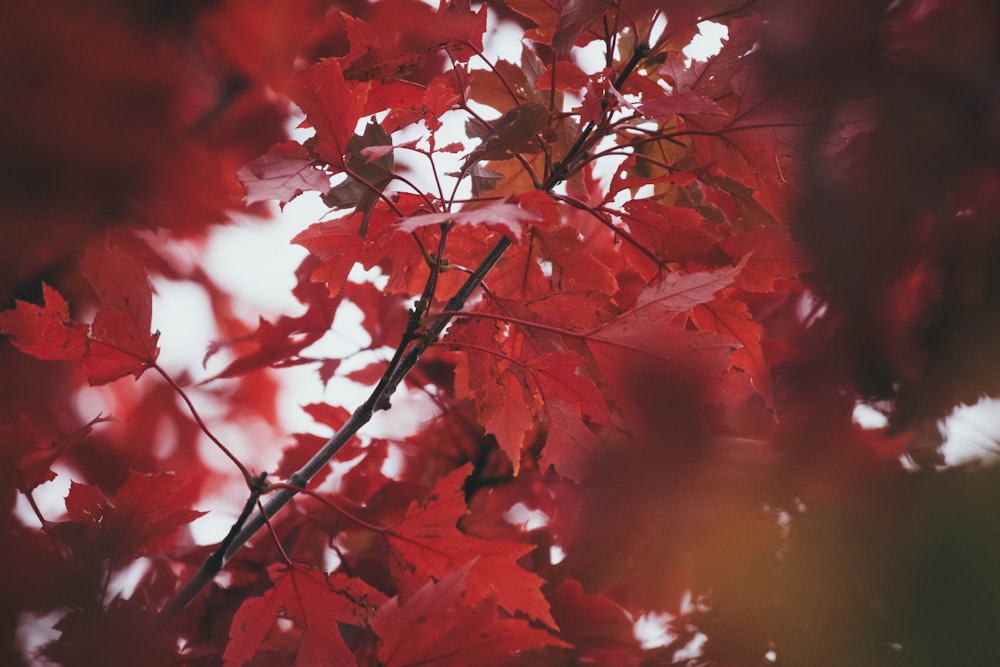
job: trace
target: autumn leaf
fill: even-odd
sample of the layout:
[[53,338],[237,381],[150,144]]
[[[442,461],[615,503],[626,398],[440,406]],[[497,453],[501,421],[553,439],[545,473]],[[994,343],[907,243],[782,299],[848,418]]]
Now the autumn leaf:
[[645,99],[637,107],[645,116],[658,118],[662,116],[677,115],[710,114],[724,115],[728,113],[714,101],[691,91],[681,91],[650,99]]
[[533,103],[523,103],[506,112],[482,137],[478,146],[467,157],[462,169],[467,169],[478,161],[487,160],[493,161],[510,159],[519,154],[537,153],[540,149],[537,139],[538,133],[548,125],[549,111],[544,105]]
[[174,475],[166,473],[147,474],[131,471],[123,486],[110,499],[97,487],[73,481],[66,497],[65,504],[69,520],[87,525],[92,537],[89,542],[93,548],[106,555],[113,567],[118,567],[140,554],[153,554],[171,548],[173,535],[180,528],[205,513],[186,508],[188,484]]
[[583,371],[584,358],[571,353],[550,353],[529,361],[540,394],[548,428],[543,451],[539,464],[543,470],[551,465],[560,475],[581,483],[589,471],[589,464],[599,456],[601,448],[596,436],[587,424],[608,425],[611,421],[607,401],[594,382]]
[[771,226],[754,229],[731,237],[722,242],[721,248],[733,259],[746,257],[746,266],[735,283],[738,287],[753,292],[773,292],[775,280],[796,278],[809,268],[802,248],[793,240],[786,229],[778,226]]
[[146,274],[122,249],[105,244],[86,251],[81,267],[98,296],[100,305],[90,328],[70,318],[68,305],[59,293],[43,284],[44,308],[19,301],[13,310],[0,313],[0,332],[10,335],[15,346],[23,352],[44,360],[62,360],[80,362],[91,384],[104,384],[131,373],[137,378],[148,368],[154,365],[159,352],[157,345],[159,333],[150,334],[152,314],[152,289]]
[[613,5],[609,0],[569,0],[563,4],[558,16],[555,33],[552,38],[552,47],[557,53],[566,54],[575,44],[579,36],[605,12]]
[[459,521],[468,512],[461,486],[470,469],[464,466],[441,478],[422,503],[411,503],[403,520],[389,528],[386,534],[391,553],[390,568],[404,600],[414,595],[422,585],[432,580],[440,581],[473,559],[465,586],[469,602],[475,604],[492,597],[501,608],[511,614],[519,612],[554,629],[555,624],[540,588],[542,579],[516,563],[520,558],[534,550],[533,545],[505,540],[481,540],[465,534],[458,528]]
[[82,270],[98,295],[100,306],[91,325],[89,351],[84,363],[84,369],[93,384],[101,384],[131,373],[137,378],[156,362],[159,352],[157,345],[159,333],[151,334],[152,306],[152,288],[146,273],[123,249],[107,245],[87,249],[81,264]]
[[521,618],[498,618],[496,603],[492,596],[478,600],[470,592],[469,576],[478,561],[474,559],[437,581],[429,581],[404,600],[397,596],[382,606],[373,624],[373,628],[380,639],[378,658],[387,667],[400,667],[432,664],[440,667],[476,665],[488,666],[505,664],[514,654],[534,648],[568,645],[547,632],[533,627]]
[[422,205],[424,201],[415,195],[402,195],[394,196],[393,208],[379,200],[368,220],[369,228],[365,238],[360,235],[364,213],[358,211],[341,218],[314,223],[293,238],[292,242],[303,246],[322,262],[311,274],[312,281],[328,283],[331,297],[339,296],[349,273],[356,263],[368,269],[378,266],[391,278],[382,290],[384,294],[417,294],[429,272],[427,260],[411,236],[398,228],[399,214],[413,215]]
[[335,59],[324,59],[299,71],[294,79],[291,94],[293,100],[305,112],[308,122],[316,130],[316,152],[335,172],[344,166],[344,157],[348,143],[363,112],[370,84],[366,82],[346,81],[339,62]]
[[[352,136],[347,144],[347,158],[345,168],[349,173],[345,180],[332,188],[322,195],[323,202],[334,208],[354,208],[363,214],[358,234],[366,237],[369,221],[375,206],[387,184],[392,180],[395,161],[393,157],[391,139],[378,122],[371,120],[366,126],[363,134]],[[377,153],[370,152],[378,149]]]
[[274,564],[267,569],[274,585],[261,596],[245,600],[233,618],[229,639],[223,658],[226,667],[240,667],[252,659],[278,619],[293,621],[302,628],[293,664],[302,667],[325,665],[356,665],[355,657],[342,638],[339,623],[366,628],[379,608],[386,603],[387,597],[361,580],[336,572],[329,574],[307,568]]
[[626,411],[631,410],[628,397],[636,372],[656,372],[704,389],[709,400],[731,403],[744,399],[751,390],[747,378],[727,376],[731,356],[740,346],[735,340],[708,332],[688,329],[681,314],[713,298],[718,291],[732,284],[745,265],[743,261],[737,266],[685,274],[670,273],[660,284],[642,291],[632,309],[587,335],[587,345],[594,357],[603,378]]
[[454,213],[440,213],[413,215],[399,220],[398,230],[409,232],[426,226],[453,223],[457,225],[479,225],[502,232],[514,240],[520,240],[525,224],[541,220],[541,216],[537,212],[522,207],[506,198],[479,207]]
[[294,141],[286,141],[274,145],[266,153],[240,168],[236,175],[246,190],[246,201],[250,203],[273,200],[279,202],[283,205],[291,201],[304,192],[313,191],[324,192],[329,189],[329,176],[315,166],[307,148]]
[[[525,386],[524,378],[513,372],[508,371],[502,374],[492,394],[481,397],[480,404],[480,418],[486,414],[492,413],[490,417],[483,422],[484,429],[495,437],[500,448],[507,456],[513,466],[513,474],[517,474],[520,468],[521,452],[536,424],[536,408],[538,401],[533,394],[532,388]],[[488,407],[482,404],[488,402]]]
[[11,341],[18,349],[39,359],[52,360],[82,361],[88,353],[88,327],[71,319],[68,304],[56,290],[43,283],[44,307],[17,300],[14,310],[0,312],[0,331],[10,336]]
[[566,579],[560,583],[546,590],[546,596],[552,605],[553,612],[559,622],[563,637],[572,644],[576,660],[583,665],[588,663],[614,665],[632,665],[642,651],[635,635],[633,620],[624,608],[605,595],[586,592],[580,582],[574,579]]
[[742,347],[729,358],[732,369],[728,372],[748,373],[755,389],[761,396],[768,407],[773,410],[775,406],[771,388],[771,377],[764,355],[762,343],[763,329],[761,324],[754,321],[745,303],[732,299],[720,297],[712,301],[696,306],[692,313],[692,320],[701,331],[714,332],[738,341]]
[[29,493],[38,486],[55,478],[56,474],[52,470],[53,465],[62,455],[85,439],[93,430],[94,425],[116,420],[99,415],[83,426],[53,442],[44,445],[40,442],[41,438],[34,425],[24,414],[17,421],[0,426],[0,450],[5,463],[13,469],[18,477],[18,485],[24,493]]

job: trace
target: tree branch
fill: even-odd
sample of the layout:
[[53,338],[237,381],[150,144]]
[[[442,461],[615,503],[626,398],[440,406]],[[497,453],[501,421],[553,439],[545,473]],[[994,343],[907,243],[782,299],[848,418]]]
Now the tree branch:
[[[161,625],[166,625],[212,580],[225,565],[266,523],[266,517],[272,517],[300,492],[296,487],[304,488],[309,482],[372,417],[375,412],[388,406],[388,399],[412,368],[416,365],[431,341],[439,337],[451,319],[452,315],[440,315],[433,320],[421,337],[422,342],[405,354],[385,382],[379,384],[365,402],[358,407],[344,424],[303,466],[288,478],[287,485],[274,492],[263,506],[263,510],[254,514],[231,540],[221,557],[210,557],[163,608],[159,618]],[[459,311],[484,278],[511,245],[511,240],[502,237],[446,305],[446,312]],[[411,341],[404,338],[399,349],[404,350]]]

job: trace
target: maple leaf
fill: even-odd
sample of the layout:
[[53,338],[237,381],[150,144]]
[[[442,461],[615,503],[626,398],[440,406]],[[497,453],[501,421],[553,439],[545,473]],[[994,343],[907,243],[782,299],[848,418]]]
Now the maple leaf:
[[548,125],[549,111],[546,106],[536,103],[523,103],[506,112],[483,136],[479,145],[467,156],[463,169],[467,169],[476,162],[483,160],[490,160],[494,161],[510,159],[517,154],[528,154],[537,152],[540,148],[537,139],[539,132]]
[[147,275],[123,249],[106,245],[96,248],[88,248],[81,263],[81,268],[98,295],[100,307],[91,326],[89,351],[84,363],[84,370],[92,383],[101,384],[131,373],[138,378],[144,370],[154,364],[159,352],[157,345],[159,333],[151,334],[152,306],[152,289]]
[[250,203],[273,200],[279,202],[283,205],[291,201],[304,192],[311,191],[326,192],[329,188],[329,176],[315,166],[314,161],[307,148],[294,141],[286,141],[274,145],[264,154],[240,168],[236,175],[246,190],[246,201]]
[[41,484],[57,477],[51,469],[53,463],[67,451],[85,439],[92,432],[94,425],[115,420],[99,415],[83,426],[55,442],[51,442],[46,446],[39,446],[41,437],[28,417],[22,414],[17,421],[0,426],[0,449],[6,462],[16,473],[18,477],[17,483],[23,493],[28,493]]
[[340,63],[335,59],[324,59],[299,71],[294,78],[291,93],[292,100],[305,112],[308,122],[316,130],[316,153],[335,171],[342,167],[349,139],[353,136],[357,123],[364,110],[371,83],[345,80]]
[[[720,242],[724,239],[724,235],[717,225],[710,224],[703,214],[694,208],[675,206],[665,206],[658,202],[647,199],[627,201],[622,216],[627,222],[633,237],[661,259],[672,262],[694,262],[709,266],[718,260]],[[747,252],[733,257],[738,260]]]
[[740,224],[746,225],[755,217],[768,224],[787,221],[789,213],[787,209],[796,153],[805,126],[814,120],[809,104],[784,87],[763,78],[753,65],[760,56],[754,47],[759,37],[758,26],[759,16],[733,20],[729,27],[729,38],[718,55],[705,65],[685,66],[679,54],[671,54],[661,72],[682,93],[691,93],[715,102],[727,113],[685,116],[685,126],[696,131],[691,135],[688,156],[679,164],[686,168],[703,168],[702,181],[730,193],[740,208]]
[[516,475],[520,467],[521,451],[527,436],[535,427],[536,412],[540,404],[539,397],[528,384],[524,368],[505,358],[505,344],[499,323],[485,318],[474,318],[454,324],[448,333],[446,341],[465,345],[463,357],[455,372],[456,395],[471,397],[475,402],[477,420],[487,432],[494,436],[500,448],[511,462]]
[[588,594],[577,579],[567,578],[559,584],[546,589],[546,596],[552,604],[553,612],[560,625],[560,635],[572,644],[577,664],[631,665],[637,662],[641,649],[633,628],[634,623],[627,611],[603,594]]
[[180,527],[203,515],[203,512],[177,507],[183,504],[188,485],[169,473],[145,474],[132,470],[123,485],[110,499],[97,487],[76,482],[71,483],[65,502],[68,517],[73,521],[87,525],[93,536],[92,546],[108,558],[114,569],[137,555],[167,549],[172,546],[171,537]]
[[382,122],[383,128],[390,133],[422,119],[431,134],[428,138],[433,145],[434,132],[442,127],[440,116],[453,108],[463,98],[463,92],[456,81],[455,70],[435,77],[426,87],[404,81],[395,81],[378,87],[370,91],[365,113],[373,113],[384,110],[390,111]]
[[396,596],[382,606],[372,626],[380,640],[378,659],[387,667],[401,667],[432,664],[438,667],[490,666],[504,664],[515,654],[525,650],[547,646],[570,646],[545,631],[534,628],[522,619],[497,617],[496,601],[491,597],[477,600],[470,592],[469,578],[478,561],[474,559],[437,581],[429,581],[405,599]]
[[120,248],[104,244],[96,248],[88,248],[81,263],[82,270],[98,295],[100,306],[90,327],[70,319],[68,305],[59,293],[47,285],[42,285],[45,305],[41,307],[18,301],[13,310],[0,313],[0,332],[9,334],[18,349],[39,359],[75,361],[81,364],[91,384],[103,384],[132,373],[137,379],[148,368],[154,365],[159,352],[157,345],[159,333],[150,334],[152,314],[152,290],[147,274]]
[[371,618],[387,601],[386,596],[363,581],[337,572],[328,574],[303,567],[273,564],[267,570],[274,585],[261,596],[245,600],[234,616],[223,658],[225,667],[239,667],[253,658],[271,628],[279,618],[294,621],[302,627],[294,664],[298,667],[317,667],[321,665],[357,665],[355,657],[342,638],[339,623],[367,628]]
[[153,611],[137,595],[127,600],[116,598],[106,607],[75,609],[60,618],[53,628],[60,633],[59,639],[46,645],[40,652],[50,661],[69,667],[96,667],[104,665],[142,665],[146,667],[170,667],[178,664],[177,646],[158,628]]
[[568,0],[562,7],[559,13],[551,44],[556,53],[565,54],[575,45],[579,36],[614,4],[609,0]]
[[544,448],[539,463],[543,470],[551,464],[559,474],[577,482],[583,481],[591,463],[601,451],[597,438],[584,421],[596,424],[609,424],[611,420],[606,399],[600,392],[594,382],[582,372],[584,359],[576,354],[556,352],[538,357],[529,362],[542,399],[542,404],[548,427]]
[[745,303],[724,297],[720,297],[712,301],[695,307],[691,314],[692,320],[700,330],[718,333],[738,341],[742,347],[730,357],[730,364],[749,374],[754,387],[771,410],[775,408],[771,388],[770,371],[766,362],[762,344],[763,326],[754,321]]
[[656,118],[671,115],[682,115],[705,114],[725,115],[728,113],[716,102],[692,91],[681,91],[668,94],[652,99],[645,98],[637,107],[645,116]]
[[769,226],[755,229],[733,236],[722,242],[721,247],[731,258],[747,258],[745,268],[735,283],[736,286],[751,292],[770,292],[774,290],[775,281],[781,279],[796,278],[809,267],[802,249],[790,236],[787,229],[779,226]]
[[489,229],[501,231],[514,240],[520,240],[524,224],[542,220],[541,216],[533,210],[524,208],[505,198],[473,209],[465,209],[456,213],[441,213],[413,215],[399,220],[398,229],[408,232],[427,226],[451,223],[458,225],[482,225]]
[[53,360],[82,361],[88,352],[88,327],[71,319],[68,304],[58,291],[43,282],[42,286],[44,306],[38,306],[18,300],[14,309],[0,312],[0,331],[11,337],[11,342],[21,351],[43,360]]
[[[380,30],[366,21],[341,12],[351,49],[341,61],[344,66],[344,74],[346,78],[366,81],[373,80],[384,82],[391,82],[404,77],[411,73],[421,65],[425,54],[408,49],[401,49],[396,42],[402,35],[391,29]],[[406,6],[400,2],[396,10],[404,10],[415,22],[430,21],[430,8],[425,6]]]
[[404,600],[414,595],[421,586],[432,580],[441,580],[473,559],[466,585],[468,599],[472,605],[493,596],[501,608],[510,613],[521,612],[553,629],[555,624],[540,588],[544,580],[517,564],[517,560],[534,550],[534,545],[504,540],[482,540],[462,533],[456,525],[468,511],[461,485],[472,468],[466,465],[439,479],[422,503],[411,502],[404,518],[385,532],[390,549],[390,568]]
[[[349,174],[345,181],[335,186],[322,196],[323,202],[334,208],[346,208],[353,207],[363,214],[358,234],[366,237],[370,217],[386,186],[393,179],[394,159],[390,137],[380,125],[372,119],[367,125],[363,134],[352,136],[347,145],[347,159],[345,167]],[[371,149],[382,149],[375,154]]]
[[[628,397],[635,372],[652,372],[654,368],[665,377],[672,377],[695,386],[703,387],[709,400],[735,402],[747,397],[750,385],[745,378],[726,376],[730,355],[740,347],[735,340],[708,332],[686,329],[684,316],[678,320],[678,315],[712,299],[718,291],[732,284],[744,267],[745,260],[737,266],[685,274],[671,273],[657,286],[647,288],[640,293],[632,309],[587,335],[586,343],[594,357],[603,379],[615,395],[622,398],[620,406],[623,410],[632,411]],[[634,415],[633,425],[640,423],[639,415]]]

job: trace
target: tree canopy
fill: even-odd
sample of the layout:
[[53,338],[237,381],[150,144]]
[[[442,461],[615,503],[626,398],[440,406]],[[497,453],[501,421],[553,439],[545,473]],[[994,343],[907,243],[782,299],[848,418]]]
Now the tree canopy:
[[[999,665],[1000,471],[986,461],[946,466],[942,421],[957,407],[1000,395],[1000,9],[994,0],[568,0],[445,1],[199,0],[0,0],[0,57],[7,112],[0,126],[0,334],[0,482],[4,536],[0,661],[7,665],[294,666]],[[224,226],[271,219],[311,196],[327,211],[287,236],[305,255],[294,276],[295,311],[248,319],[238,298],[207,271],[209,240]],[[157,286],[182,285],[204,295],[213,319],[199,366],[177,371],[160,362]],[[318,387],[347,382],[355,389],[301,407],[314,426],[289,434],[276,406],[283,371],[307,367]],[[322,342],[348,312],[360,312],[358,349],[331,357]],[[719,52],[693,58],[687,47],[709,22],[725,29]],[[200,544],[191,525],[206,514],[231,527],[219,543]],[[403,435],[378,435],[368,425],[379,412]],[[415,396],[434,410],[421,422],[404,405]]]

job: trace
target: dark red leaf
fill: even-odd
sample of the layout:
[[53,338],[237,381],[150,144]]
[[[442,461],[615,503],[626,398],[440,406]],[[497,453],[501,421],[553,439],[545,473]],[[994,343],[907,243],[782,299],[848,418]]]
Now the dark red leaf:
[[467,466],[453,471],[439,481],[421,504],[412,503],[407,510],[405,518],[386,532],[391,551],[390,568],[404,600],[410,598],[428,581],[441,580],[460,569],[471,560],[476,560],[469,567],[465,589],[470,605],[493,597],[500,607],[509,613],[520,612],[554,629],[555,625],[540,589],[542,578],[516,564],[521,557],[535,549],[533,545],[503,540],[482,540],[461,533],[457,523],[468,512],[461,486],[471,468]]
[[11,337],[11,341],[18,349],[39,359],[54,360],[82,361],[87,354],[88,346],[87,337],[88,327],[71,319],[68,304],[57,291],[43,283],[45,306],[38,306],[20,301],[16,303],[15,309],[0,312],[0,330]]
[[285,204],[304,192],[311,191],[326,192],[329,188],[329,176],[315,167],[313,159],[306,148],[293,141],[287,141],[273,145],[264,155],[241,167],[236,176],[246,189],[246,200],[250,203],[262,201],[275,201]]
[[476,563],[472,561],[445,576],[439,581],[429,581],[404,601],[397,597],[390,600],[381,608],[372,626],[381,641],[378,652],[379,661],[387,667],[400,667],[432,664],[439,667],[491,666],[505,664],[514,654],[533,648],[568,645],[546,632],[532,627],[522,619],[499,618],[495,601],[491,598],[478,600],[469,594],[468,578]]
[[250,598],[243,602],[233,619],[224,656],[226,667],[240,667],[253,658],[277,619],[286,619],[294,622],[302,629],[293,663],[298,666],[357,665],[354,655],[345,643],[339,627],[341,623],[365,628],[377,612],[386,602],[386,596],[362,581],[337,572],[326,574],[317,570],[275,564],[269,567],[268,572],[274,584],[262,597]]
[[91,328],[91,339],[89,352],[84,362],[84,369],[92,384],[102,384],[130,373],[138,377],[157,360],[159,352],[157,345],[159,333],[151,334],[152,306],[152,288],[146,273],[122,248],[104,245],[88,249],[81,263],[82,270],[98,295],[100,306]]

